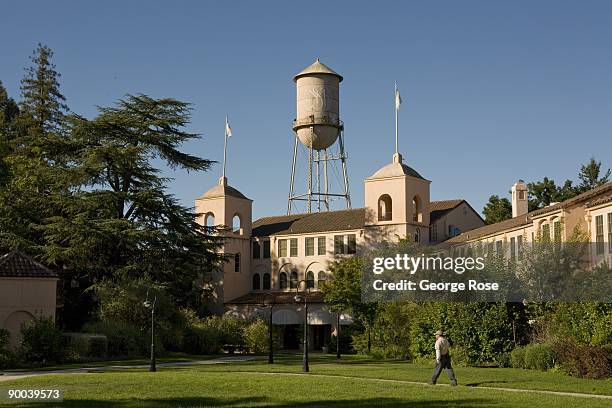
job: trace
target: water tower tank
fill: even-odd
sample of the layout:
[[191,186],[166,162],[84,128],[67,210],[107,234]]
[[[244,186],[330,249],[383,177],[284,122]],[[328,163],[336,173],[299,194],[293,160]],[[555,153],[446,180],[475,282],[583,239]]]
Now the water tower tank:
[[316,59],[314,63],[303,70],[294,77],[297,90],[297,113],[293,128],[297,135],[300,142],[307,147],[316,150],[322,150],[327,148],[335,142],[342,126],[339,116],[339,84],[343,77]]

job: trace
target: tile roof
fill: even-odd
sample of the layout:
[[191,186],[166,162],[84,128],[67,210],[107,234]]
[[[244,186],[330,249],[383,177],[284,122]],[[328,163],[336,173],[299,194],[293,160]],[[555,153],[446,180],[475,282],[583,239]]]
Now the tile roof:
[[14,250],[0,257],[0,277],[24,277],[47,278],[55,278],[59,275],[21,252],[17,250]]
[[450,200],[434,201],[430,203],[430,224],[436,221],[443,216],[458,206],[466,200],[460,199],[453,199],[455,200]]
[[326,74],[333,75],[339,77],[339,80],[342,81],[343,77],[326,65],[320,62],[318,57],[315,62],[304,69],[300,72],[294,76],[294,81],[303,76],[314,74]]
[[[274,304],[295,304],[294,296],[298,293],[295,291],[289,291],[287,292],[251,292],[230,301],[226,302],[226,304],[235,305],[263,305],[265,298],[268,294],[272,294],[274,297]],[[310,303],[323,303],[322,293],[318,291],[314,291],[309,294],[308,301]]]
[[459,243],[493,234],[527,225],[532,223],[534,217],[538,217],[583,202],[587,201],[587,206],[593,203],[605,203],[612,195],[612,181],[572,198],[556,204],[532,211],[527,214],[493,224],[488,225],[465,232],[446,241],[448,243]]
[[294,234],[335,231],[363,229],[365,221],[365,208],[300,214],[266,217],[257,220],[253,223],[252,236],[268,236],[278,234]]

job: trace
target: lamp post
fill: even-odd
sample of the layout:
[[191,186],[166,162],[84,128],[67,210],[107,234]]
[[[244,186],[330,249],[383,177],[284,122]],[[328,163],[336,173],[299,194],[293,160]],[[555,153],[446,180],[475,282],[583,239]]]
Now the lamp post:
[[269,307],[269,343],[268,348],[269,346],[268,363],[273,365],[273,331],[272,327],[273,323],[273,309],[275,302],[275,297],[271,293],[267,293],[264,298],[264,306]]
[[155,308],[157,299],[155,295],[153,302],[148,300],[148,291],[147,294],[147,299],[143,303],[144,306],[151,309],[151,350],[150,363],[149,372],[156,372],[156,368],[155,345]]
[[[306,280],[301,280],[298,284],[296,290],[297,293],[294,298],[295,302],[299,304],[303,301],[304,303],[304,331],[303,338],[304,336],[303,345],[303,372],[309,372],[308,349],[308,297],[310,294],[310,288]],[[299,295],[299,288],[303,285],[304,287],[303,295]]]

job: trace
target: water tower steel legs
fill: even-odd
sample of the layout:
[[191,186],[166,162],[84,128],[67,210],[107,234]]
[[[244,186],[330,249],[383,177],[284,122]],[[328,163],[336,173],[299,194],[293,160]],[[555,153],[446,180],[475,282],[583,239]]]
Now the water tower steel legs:
[[[312,205],[313,197],[317,202],[317,211],[321,211],[323,207],[328,211],[330,210],[330,201],[332,197],[344,198],[347,210],[351,208],[349,181],[347,169],[347,159],[344,147],[344,139],[343,132],[339,130],[338,140],[339,146],[339,154],[335,156],[328,153],[327,149],[320,151],[313,151],[312,147],[308,147],[308,161],[307,190],[306,194],[295,194],[295,179],[299,140],[296,133],[295,141],[288,201],[287,214],[291,215],[295,202],[300,201],[306,201],[307,205],[306,212],[312,213]],[[342,174],[344,186],[343,193],[330,193],[328,169],[328,162],[339,160],[342,166]],[[323,166],[323,189],[321,185],[321,161]],[[316,179],[313,180],[313,164],[316,164]],[[314,181],[317,186],[312,186]]]

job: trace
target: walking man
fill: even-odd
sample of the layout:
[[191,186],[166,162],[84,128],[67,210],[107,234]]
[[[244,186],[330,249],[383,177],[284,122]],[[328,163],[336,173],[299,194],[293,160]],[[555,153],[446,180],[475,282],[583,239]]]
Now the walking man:
[[432,378],[428,384],[435,385],[439,376],[440,376],[442,369],[445,369],[451,383],[451,386],[457,386],[457,381],[451,365],[451,360],[449,352],[450,344],[444,336],[443,330],[438,330],[435,334],[436,340],[435,344],[436,356],[436,364]]

